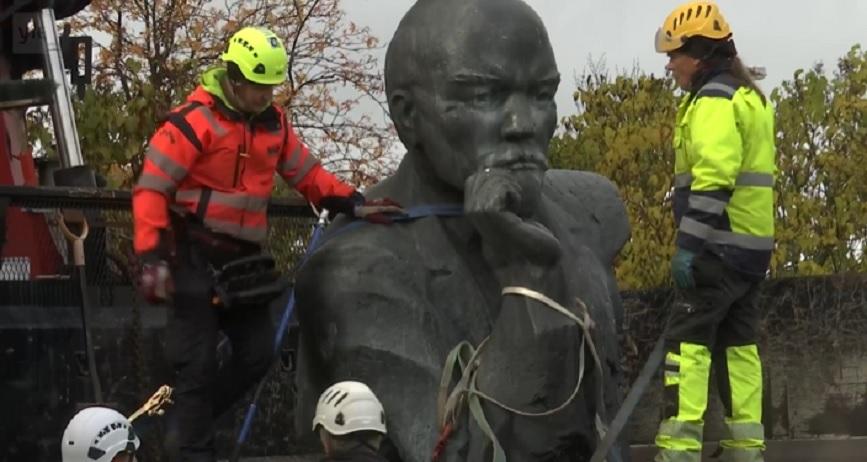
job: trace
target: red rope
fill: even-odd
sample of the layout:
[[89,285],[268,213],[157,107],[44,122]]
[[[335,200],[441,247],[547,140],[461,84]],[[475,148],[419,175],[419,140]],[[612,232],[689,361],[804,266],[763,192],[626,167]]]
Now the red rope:
[[447,443],[454,429],[451,423],[447,423],[443,428],[440,434],[432,455],[432,462],[437,462],[441,456],[445,449]]

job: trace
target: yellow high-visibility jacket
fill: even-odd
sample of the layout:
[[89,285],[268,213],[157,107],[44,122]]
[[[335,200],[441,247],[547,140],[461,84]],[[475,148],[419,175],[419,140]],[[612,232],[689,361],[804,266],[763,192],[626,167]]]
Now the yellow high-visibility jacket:
[[697,253],[708,251],[715,253],[736,269],[748,274],[761,277],[767,272],[774,245],[774,211],[773,188],[775,171],[775,147],[774,112],[769,102],[763,102],[761,96],[748,87],[741,85],[731,74],[723,73],[714,77],[695,92],[685,96],[679,107],[674,133],[675,163],[675,190],[673,208],[678,230],[676,242],[678,247]]

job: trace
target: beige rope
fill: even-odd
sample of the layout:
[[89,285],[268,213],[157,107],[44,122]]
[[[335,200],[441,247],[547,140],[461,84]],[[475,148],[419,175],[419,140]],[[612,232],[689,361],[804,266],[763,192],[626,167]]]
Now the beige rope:
[[[539,412],[531,412],[523,411],[508,405],[479,390],[476,384],[477,373],[479,365],[479,355],[489,338],[485,338],[476,349],[467,342],[462,342],[449,353],[441,380],[438,401],[440,428],[449,423],[456,425],[457,414],[466,402],[477,423],[491,441],[494,447],[493,461],[505,461],[502,448],[490,427],[478,403],[478,399],[483,399],[509,412],[526,417],[540,417],[552,415],[563,410],[573,402],[579,393],[583,382],[586,362],[585,347],[589,348],[600,378],[599,399],[600,405],[604,407],[604,400],[602,384],[602,366],[590,330],[594,325],[587,307],[580,298],[575,298],[581,313],[580,317],[545,295],[527,288],[510,286],[503,289],[501,294],[527,297],[537,301],[572,320],[580,327],[583,333],[579,355],[579,375],[572,393],[563,403],[554,408]],[[460,369],[461,376],[451,393],[447,390],[456,366]],[[598,413],[595,420],[597,431],[602,435],[607,431]]]
[[[599,379],[598,381],[597,400],[599,406],[604,409],[605,405],[602,363],[599,357],[595,344],[592,340],[590,329],[594,326],[588,307],[580,298],[576,297],[577,304],[584,318],[579,317],[555,301],[541,293],[522,287],[505,287],[502,293],[506,294],[519,295],[534,299],[555,310],[576,322],[581,327],[583,334],[579,365],[580,369],[579,378],[572,396],[558,408],[561,410],[571,403],[577,395],[580,388],[584,370],[584,346],[589,347]],[[600,441],[608,431],[607,425],[603,420],[599,412],[597,411],[594,421]]]

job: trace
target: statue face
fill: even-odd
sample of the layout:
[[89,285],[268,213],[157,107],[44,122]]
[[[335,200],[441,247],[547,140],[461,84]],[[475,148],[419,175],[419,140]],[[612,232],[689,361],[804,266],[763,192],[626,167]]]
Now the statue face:
[[412,131],[415,143],[427,158],[437,176],[456,189],[463,190],[465,180],[475,172],[488,168],[504,169],[513,174],[522,186],[523,202],[537,202],[547,164],[546,152],[557,123],[554,98],[559,82],[559,76],[550,43],[543,25],[522,2],[497,0],[470,2],[447,13],[438,22],[454,21],[450,27],[440,27],[442,41],[432,44],[440,49],[426,54],[429,67],[428,77],[413,89]]

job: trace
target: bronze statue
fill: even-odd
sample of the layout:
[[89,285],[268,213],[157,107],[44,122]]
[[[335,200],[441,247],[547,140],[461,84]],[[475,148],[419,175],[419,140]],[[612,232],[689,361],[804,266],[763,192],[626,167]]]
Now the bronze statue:
[[[392,197],[411,210],[446,204],[463,204],[463,216],[441,216],[435,213],[391,225],[346,226],[346,222],[333,223],[325,242],[299,273],[296,289],[302,333],[299,372],[299,432],[308,429],[316,396],[331,382],[352,379],[368,383],[385,405],[390,438],[403,462],[429,461],[440,431],[437,397],[442,372],[448,353],[463,340],[476,347],[487,339],[479,353],[476,383],[480,391],[519,412],[508,411],[486,399],[479,400],[497,441],[510,461],[542,460],[575,461],[588,459],[607,420],[612,417],[620,400],[617,335],[622,306],[611,265],[630,234],[625,211],[614,185],[593,173],[548,170],[546,152],[558,120],[554,97],[560,78],[546,30],[536,13],[521,0],[418,0],[402,20],[387,52],[385,79],[391,116],[407,152],[396,173],[368,191],[371,197]],[[456,413],[455,429],[440,460],[490,461],[493,443],[480,429],[478,421],[465,411]],[[596,349],[592,349],[579,321],[584,321],[584,305],[591,321],[586,322]],[[541,294],[568,310],[570,317],[538,298]],[[584,383],[572,397],[582,371]],[[524,416],[554,410],[548,416]]]

